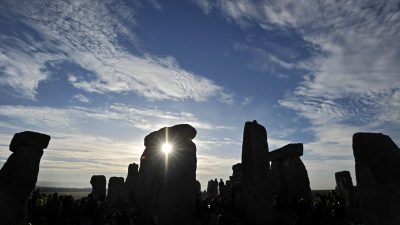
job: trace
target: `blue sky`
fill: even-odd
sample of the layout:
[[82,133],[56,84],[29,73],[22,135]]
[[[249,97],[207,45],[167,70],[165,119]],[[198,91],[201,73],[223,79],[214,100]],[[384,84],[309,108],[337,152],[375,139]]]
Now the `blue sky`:
[[91,174],[126,177],[128,163],[137,162],[144,148],[143,139],[149,133],[162,127],[182,123],[191,123],[199,132],[194,141],[197,145],[198,165],[197,176],[204,186],[210,178],[229,178],[232,165],[240,161],[243,126],[246,121],[255,119],[266,127],[270,151],[292,142],[303,142],[305,150],[302,158],[308,170],[312,189],[334,188],[334,171],[350,170],[354,178],[354,161],[351,145],[352,133],[360,131],[380,132],[390,135],[396,143],[400,138],[400,4],[396,1],[252,1],[248,0],[136,1],[92,1],[88,0],[48,1],[2,0],[0,7],[0,166],[11,153],[7,149],[13,134],[25,130],[44,132],[52,136],[52,140],[42,159],[38,184],[47,186],[88,187]]

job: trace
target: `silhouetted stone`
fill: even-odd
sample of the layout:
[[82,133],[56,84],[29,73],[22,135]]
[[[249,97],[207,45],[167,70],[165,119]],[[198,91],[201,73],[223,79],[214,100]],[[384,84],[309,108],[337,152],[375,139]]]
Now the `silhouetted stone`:
[[196,188],[196,193],[200,193],[201,191],[201,183],[197,180],[196,179],[196,183],[195,190]]
[[282,159],[287,157],[294,156],[302,156],[303,154],[303,144],[301,143],[292,143],[275,150],[268,153],[268,157],[269,161],[274,161]]
[[135,184],[138,182],[138,164],[134,163],[130,164],[129,163],[128,170],[128,174],[125,182],[128,187],[129,190],[134,189]]
[[231,199],[233,207],[235,211],[235,213],[242,213],[244,209],[243,198],[243,171],[242,164],[238,163],[232,166],[233,173],[232,171],[232,176],[230,176],[231,184]]
[[106,177],[103,175],[93,175],[91,178],[90,183],[92,187],[92,193],[93,197],[97,200],[104,200],[106,196]]
[[243,191],[245,215],[246,219],[249,224],[265,224],[273,219],[272,198],[272,193],[270,172],[269,168],[267,134],[265,128],[254,121],[252,122],[246,122],[243,136],[242,157],[243,179]]
[[43,149],[47,147],[51,137],[45,134],[28,131],[16,133],[11,141],[9,150],[13,152],[4,164],[0,171],[0,224],[13,225],[27,224],[26,218],[27,216],[26,208],[30,193],[36,185],[40,162],[43,153]]
[[353,151],[355,159],[355,163],[356,177],[358,189],[358,194],[365,224],[368,225],[376,225],[380,224],[391,225],[396,225],[400,224],[400,178],[400,150],[389,136],[378,133],[357,133],[353,135]]
[[137,188],[139,180],[138,175],[138,164],[134,163],[133,163],[128,166],[128,173],[127,177],[125,181],[126,195],[127,195],[129,204],[133,207],[136,203],[136,196]]
[[226,180],[225,185],[225,196],[227,200],[228,203],[231,203],[232,201],[232,184],[231,180]]
[[125,196],[125,191],[126,191],[124,183],[124,178],[122,177],[110,177],[108,184],[108,186],[107,201],[111,204],[109,205],[114,206],[116,205],[118,201],[123,201],[123,200]]
[[[182,124],[167,128],[163,128],[158,131],[153,132],[145,137],[145,149],[142,155],[139,172],[139,186],[138,199],[140,215],[139,220],[139,224],[154,224],[155,217],[158,224],[162,225],[171,224],[182,225],[191,224],[195,210],[196,196],[196,170],[197,164],[196,151],[196,147],[192,140],[196,134],[196,130],[188,124]],[[167,141],[173,145],[173,150],[167,155],[161,151],[161,145]]]
[[307,171],[304,165],[299,156],[303,154],[303,143],[297,143],[295,144],[289,144],[280,148],[270,152],[268,156],[270,161],[272,161],[271,166],[271,174],[272,180],[273,194],[285,198],[289,201],[302,199],[308,199],[311,193],[310,184]]
[[243,172],[242,163],[238,163],[232,166],[232,168],[233,173],[232,174],[232,178],[233,176],[234,180],[236,180],[241,182],[243,178]]
[[207,184],[207,196],[211,198],[217,197],[218,195],[218,181],[214,180],[209,180]]
[[226,189],[225,184],[221,178],[220,181],[218,184],[219,190],[219,194],[223,196],[225,196],[225,193]]
[[353,206],[355,206],[355,194],[351,176],[349,171],[343,171],[339,172],[336,172],[335,174],[336,186],[335,190],[337,194],[345,199],[347,208],[348,207]]
[[212,198],[217,197],[218,195],[218,182],[216,178],[215,180],[211,180],[208,182],[207,191],[207,195]]
[[15,152],[19,147],[24,146],[34,147],[39,149],[43,149],[47,148],[50,140],[50,136],[48,135],[30,131],[25,131],[18,133],[14,134],[13,138],[10,143],[9,148],[11,152]]

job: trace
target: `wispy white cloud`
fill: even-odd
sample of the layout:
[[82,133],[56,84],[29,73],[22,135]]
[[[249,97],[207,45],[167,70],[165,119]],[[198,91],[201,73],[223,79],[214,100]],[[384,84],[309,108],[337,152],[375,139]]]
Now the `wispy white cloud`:
[[[222,0],[212,6],[221,11],[231,20],[235,20],[238,24],[249,23],[257,24],[266,29],[292,29],[302,36],[303,40],[320,53],[315,52],[304,69],[308,70],[292,94],[279,101],[282,106],[295,110],[303,117],[311,121],[313,130],[317,136],[323,136],[322,130],[327,130],[335,124],[341,125],[340,129],[354,130],[359,129],[372,129],[384,123],[398,124],[398,113],[400,109],[397,103],[400,84],[400,67],[397,62],[400,57],[400,45],[397,41],[400,37],[400,17],[398,11],[398,4],[393,1],[374,3],[366,1],[341,1],[337,2],[323,1],[316,1],[312,3],[303,1],[275,1],[267,3],[247,0],[227,1]],[[271,64],[275,64],[285,68],[295,68],[297,62],[288,64],[276,58],[270,57]],[[246,47],[241,44],[241,48]]]
[[212,11],[215,6],[216,1],[202,0],[192,0],[193,4],[194,2],[198,7],[202,9],[204,13],[208,14]]
[[[34,100],[37,94],[37,90],[40,83],[49,79],[50,73],[45,65],[53,60],[57,60],[62,58],[59,51],[60,50],[58,46],[50,41],[35,37],[25,31],[14,30],[10,35],[6,34],[0,34],[0,85],[11,89],[10,93],[12,93],[16,96]],[[11,16],[4,14],[3,17],[16,27],[21,25]],[[25,37],[23,40],[14,35],[17,34]],[[42,52],[47,49],[52,49],[52,52]]]
[[235,103],[234,97],[234,93],[222,93],[224,92],[220,93],[220,95],[219,100],[224,103],[232,105]]
[[147,0],[152,6],[158,10],[160,10],[160,12],[163,8],[161,4],[160,5],[159,1],[155,0]]
[[[45,151],[41,161],[38,183],[45,182],[55,184],[66,187],[76,186],[81,187],[90,187],[90,177],[95,174],[106,174],[108,179],[111,176],[121,176],[126,177],[128,165],[134,162],[138,163],[144,148],[142,140],[135,140],[133,139],[124,141],[100,136],[87,135],[80,133],[73,134],[69,133],[58,133],[52,132],[48,134],[52,136],[49,146]],[[8,134],[0,134],[0,144],[4,143],[8,145],[12,137]],[[0,150],[1,165],[11,153],[5,149]]]
[[[229,21],[234,21],[241,26],[257,25],[269,32],[290,30],[298,33],[313,54],[307,60],[303,79],[292,92],[279,101],[280,105],[293,110],[311,123],[308,129],[316,138],[305,145],[310,155],[323,158],[335,156],[352,157],[351,138],[353,133],[359,131],[382,132],[391,135],[396,142],[400,137],[399,123],[400,108],[399,104],[400,82],[400,41],[400,18],[398,2],[394,1],[327,1],[323,0],[309,1],[262,1],[240,0],[231,1],[219,0],[212,4],[208,1],[201,1],[203,6],[209,6],[206,11],[219,10]],[[350,161],[341,162],[333,161],[337,166],[329,162],[318,163],[315,160],[309,170],[312,175],[318,175],[319,180],[312,178],[313,182],[332,184],[332,182],[326,179],[328,172],[332,177],[335,170],[342,170],[341,165],[349,169]],[[288,64],[278,58],[268,57],[268,64],[282,68],[294,68],[292,64]],[[316,173],[317,169],[323,171],[324,175]]]
[[35,128],[46,127],[53,131],[60,129],[74,131],[79,128],[92,121],[97,122],[120,122],[126,126],[130,126],[145,131],[153,131],[165,126],[169,126],[181,123],[189,123],[197,129],[213,130],[217,129],[231,129],[230,127],[219,125],[214,125],[200,120],[190,113],[184,112],[171,112],[148,108],[138,108],[130,105],[120,104],[115,104],[105,107],[71,107],[63,108],[45,107],[23,106],[0,106],[0,116],[8,118],[12,121],[15,120],[16,123],[21,124]]
[[72,97],[73,99],[83,103],[90,103],[91,101],[89,98],[82,94],[78,94],[76,95],[75,95]]
[[241,105],[244,106],[251,104],[253,102],[254,98],[253,96],[249,96],[247,97],[246,97],[242,100]]
[[[129,3],[110,1],[87,1],[22,1],[17,3],[13,1],[6,2],[0,9],[5,15],[12,14],[36,33],[44,38],[43,42],[34,41],[26,43],[26,37],[31,38],[31,34],[15,36],[4,34],[1,39],[15,39],[19,45],[12,45],[1,54],[4,68],[1,72],[5,74],[1,80],[1,84],[17,89],[19,94],[27,98],[34,99],[39,83],[49,79],[49,74],[44,73],[48,69],[46,63],[53,61],[68,61],[77,64],[84,70],[71,75],[69,80],[74,87],[88,92],[107,93],[111,92],[118,93],[134,92],[151,100],[186,100],[203,101],[214,96],[224,102],[231,102],[225,97],[230,95],[225,93],[224,88],[216,84],[212,80],[183,69],[172,56],[160,57],[149,54],[134,54],[129,49],[135,48],[141,51],[134,32],[136,22],[135,15],[138,3],[134,1]],[[35,72],[31,83],[20,86],[26,79],[32,77],[32,70]],[[28,54],[23,49],[33,49],[33,58]],[[123,45],[118,41],[122,38],[130,41]],[[19,65],[26,60],[25,69]],[[53,48],[59,50],[54,53]]]
[[297,61],[291,60],[294,62],[287,61],[272,53],[273,52],[268,52],[261,47],[257,47],[251,46],[245,43],[240,43],[236,42],[233,47],[237,51],[249,53],[253,57],[251,64],[249,65],[252,69],[264,71],[268,72],[270,75],[275,76],[279,78],[289,78],[290,71],[299,70],[303,70],[305,71],[310,69],[310,66],[306,60],[302,61]]
[[[126,176],[128,163],[139,163],[139,159],[144,149],[144,137],[151,132],[165,126],[174,125],[178,123],[188,123],[195,127],[199,133],[204,133],[209,130],[228,129],[232,128],[210,124],[200,120],[190,113],[186,112],[171,112],[150,108],[139,108],[122,104],[114,104],[106,107],[69,107],[65,108],[20,106],[0,106],[0,118],[6,118],[5,122],[0,124],[0,146],[4,150],[0,150],[0,166],[11,153],[7,149],[13,133],[25,130],[33,130],[51,135],[51,142],[42,159],[39,177],[39,182],[49,184],[64,186],[72,185],[65,181],[66,178],[73,180],[73,186],[88,187],[91,174],[104,174],[108,177],[113,176]],[[225,177],[231,173],[229,167],[238,160],[231,155],[225,159],[221,158],[216,150],[222,146],[234,146],[238,148],[238,142],[227,138],[215,138],[206,140],[198,135],[194,140],[197,146],[198,154],[198,178],[205,182],[209,179],[210,171],[225,168],[218,173],[218,177]],[[86,127],[92,127],[89,131]]]

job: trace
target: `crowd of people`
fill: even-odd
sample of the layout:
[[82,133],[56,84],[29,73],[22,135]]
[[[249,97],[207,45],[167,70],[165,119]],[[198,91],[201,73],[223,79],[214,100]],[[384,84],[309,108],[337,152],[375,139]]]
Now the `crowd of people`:
[[[86,197],[75,199],[70,195],[58,195],[57,193],[45,195],[39,192],[41,191],[37,189],[32,192],[28,207],[28,221],[33,225],[51,225],[55,224],[62,225],[133,225],[138,224],[138,213],[136,208],[127,202],[122,200],[112,207],[108,203],[106,199],[95,200],[91,193]],[[309,199],[300,199],[296,201],[289,202],[283,198],[276,196],[274,198],[274,207],[275,217],[270,224],[295,225],[351,225],[362,224],[357,213],[345,207],[345,201],[333,191],[328,194],[315,193],[313,197]],[[244,212],[233,205],[229,198],[220,194],[216,196],[209,196],[205,191],[199,193],[197,199],[197,205],[193,224],[206,225],[245,225]],[[154,224],[157,224],[157,218],[154,218]]]
[[92,194],[90,194],[86,197],[75,199],[70,195],[59,195],[56,193],[46,195],[40,193],[39,189],[33,191],[28,205],[28,221],[33,225],[55,225],[53,224],[62,225],[124,225],[137,224],[132,210],[128,211],[129,207],[127,205],[123,206],[123,202],[116,207],[111,207],[105,199],[95,200]]

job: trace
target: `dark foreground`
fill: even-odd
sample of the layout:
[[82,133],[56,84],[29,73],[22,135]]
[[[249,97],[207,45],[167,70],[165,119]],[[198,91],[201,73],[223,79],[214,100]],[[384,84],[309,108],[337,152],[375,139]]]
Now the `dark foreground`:
[[[113,207],[105,200],[100,200],[96,201],[90,193],[87,197],[75,198],[71,195],[45,194],[36,189],[32,194],[29,202],[28,211],[28,221],[33,225],[51,225],[55,224],[64,225],[130,225],[139,224],[137,216],[139,212],[136,207],[131,205],[127,202],[122,200]],[[278,197],[274,199],[274,207],[275,217],[270,224],[295,225],[309,224],[344,225],[362,224],[358,209],[345,207],[345,201],[333,191],[322,191],[315,192],[310,200],[301,200],[297,202],[286,202],[280,201]],[[233,205],[226,200],[229,199],[221,195],[211,198],[201,193],[198,194],[194,224],[215,225],[213,224],[223,225],[234,224],[239,225],[246,224],[244,217],[243,212],[237,211]],[[157,224],[157,217],[154,217],[154,224]]]

